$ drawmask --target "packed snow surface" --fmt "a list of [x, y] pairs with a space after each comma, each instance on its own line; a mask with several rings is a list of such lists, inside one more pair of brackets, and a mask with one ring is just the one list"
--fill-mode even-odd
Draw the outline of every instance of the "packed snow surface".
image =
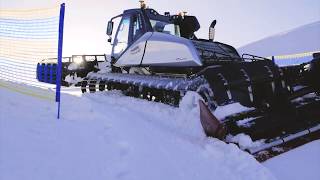
[[204, 180], [208, 179], [231, 180], [271, 180], [275, 179], [268, 169], [259, 163], [249, 154], [240, 150], [236, 145], [224, 143], [216, 139], [206, 137], [203, 131], [198, 118], [199, 111], [196, 102], [197, 97], [190, 92], [182, 103], [180, 108], [175, 108], [162, 104], [126, 97], [115, 91], [91, 94], [87, 94], [80, 97], [62, 93], [61, 112], [61, 119], [56, 119], [56, 104], [51, 101], [47, 101], [10, 91], [0, 86], [0, 179], [9, 180], [42, 180], [47, 179], [68, 180], [73, 179], [82, 180], [119, 179], [142, 180], [147, 179], [158, 180], [192, 180], [199, 179]]
[[267, 161], [263, 164], [273, 172], [276, 177], [280, 180], [319, 180], [320, 178], [320, 153], [319, 155], [320, 149], [320, 140], [316, 140], [303, 146], [301, 146], [286, 153], [282, 154]]

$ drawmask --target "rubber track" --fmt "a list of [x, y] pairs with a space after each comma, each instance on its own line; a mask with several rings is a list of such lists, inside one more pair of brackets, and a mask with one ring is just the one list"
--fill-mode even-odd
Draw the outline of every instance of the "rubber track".
[[188, 91], [192, 91], [196, 92], [204, 98], [210, 108], [210, 109], [214, 110], [217, 106], [213, 98], [213, 93], [209, 86], [208, 82], [202, 77], [189, 78], [185, 78], [177, 77], [176, 78], [163, 76], [147, 75], [128, 74], [118, 73], [90, 73], [85, 79], [82, 83], [81, 89], [83, 93], [87, 91], [87, 86], [89, 86], [89, 91], [93, 92], [97, 89], [104, 89], [103, 84], [107, 85], [109, 83], [119, 84], [124, 85], [128, 85], [134, 87], [139, 87], [141, 92], [141, 88], [145, 90], [156, 90], [170, 93], [171, 92], [178, 92], [183, 95]]

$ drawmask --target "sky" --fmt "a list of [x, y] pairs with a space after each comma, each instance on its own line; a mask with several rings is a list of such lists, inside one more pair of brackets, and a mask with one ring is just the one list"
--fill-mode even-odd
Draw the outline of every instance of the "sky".
[[[201, 38], [208, 38], [208, 28], [213, 19], [217, 19], [216, 32], [216, 41], [227, 43], [237, 48], [247, 44], [275, 34], [290, 30], [294, 28], [320, 20], [320, 0], [182, 0], [146, 0], [147, 6], [156, 10], [160, 13], [169, 11], [172, 15], [185, 10], [189, 15], [197, 16], [202, 28], [195, 34]], [[42, 0], [0, 0], [0, 8], [9, 9], [45, 8], [54, 6], [62, 2], [66, 2], [66, 9], [64, 39], [64, 55], [67, 56], [74, 54], [110, 54], [110, 45], [107, 41], [106, 30], [107, 21], [112, 17], [116, 15], [121, 14], [123, 10], [140, 7], [138, 0]]]

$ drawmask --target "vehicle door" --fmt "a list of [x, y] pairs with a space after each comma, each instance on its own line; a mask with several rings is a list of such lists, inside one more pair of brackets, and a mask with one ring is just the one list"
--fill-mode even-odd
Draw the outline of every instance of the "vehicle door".
[[145, 45], [147, 41], [147, 39], [151, 36], [152, 32], [146, 33], [145, 27], [142, 16], [139, 12], [135, 12], [137, 13], [131, 14], [131, 18], [129, 31], [128, 44], [127, 42], [128, 47], [118, 59], [116, 63], [117, 66], [136, 66], [140, 65], [144, 52]]
[[114, 39], [112, 50], [112, 56], [116, 59], [118, 59], [121, 55], [127, 48], [129, 44], [129, 40], [130, 26], [131, 17], [128, 15], [124, 15], [121, 20], [118, 27], [116, 35]]

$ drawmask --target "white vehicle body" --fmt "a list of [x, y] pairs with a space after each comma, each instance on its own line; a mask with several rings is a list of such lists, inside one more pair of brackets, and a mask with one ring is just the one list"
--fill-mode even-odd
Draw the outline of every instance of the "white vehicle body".
[[156, 32], [148, 32], [141, 37], [122, 54], [115, 64], [115, 66], [121, 67], [128, 66], [146, 66], [150, 65], [155, 66], [186, 67], [203, 66], [197, 51], [191, 41], [187, 39], [168, 34]]

